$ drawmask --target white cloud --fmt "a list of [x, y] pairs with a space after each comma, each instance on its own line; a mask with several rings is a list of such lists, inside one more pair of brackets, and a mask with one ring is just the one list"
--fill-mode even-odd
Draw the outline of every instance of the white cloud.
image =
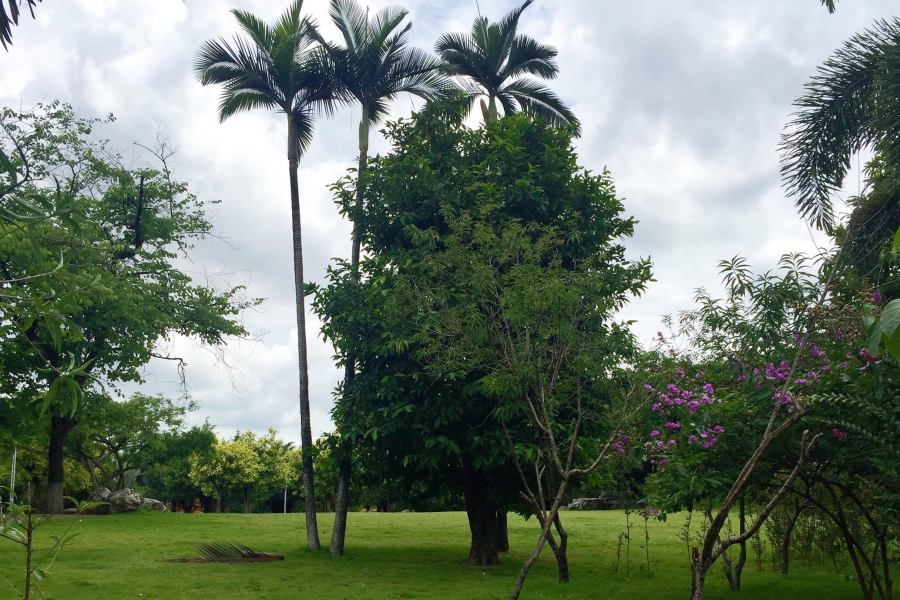
[[[815, 248], [808, 232], [781, 191], [777, 158], [778, 136], [807, 77], [843, 40], [896, 8], [886, 0], [840, 3], [837, 15], [828, 15], [818, 1], [725, 3], [713, 0], [608, 2], [539, 0], [523, 15], [522, 30], [560, 49], [561, 76], [551, 84], [584, 121], [584, 135], [578, 142], [581, 163], [595, 172], [608, 165], [627, 210], [641, 222], [628, 246], [631, 257], [652, 255], [657, 282], [625, 311], [624, 317], [638, 319], [637, 329], [644, 340], [658, 329], [659, 316], [688, 307], [695, 287], [718, 288], [717, 261], [740, 253], [761, 268], [771, 268], [782, 253]], [[230, 345], [226, 355], [235, 368], [236, 387], [208, 353], [176, 339], [171, 351], [188, 359], [188, 383], [203, 409], [194, 417], [218, 424], [222, 432], [276, 425], [287, 439], [299, 440], [295, 329], [284, 123], [275, 115], [260, 113], [239, 116], [222, 125], [216, 120], [217, 90], [197, 85], [190, 70], [195, 50], [207, 38], [230, 35], [238, 29], [228, 10], [233, 4], [273, 21], [287, 4], [260, 0], [79, 0], [42, 3], [14, 32], [14, 45], [8, 55], [0, 54], [0, 102], [24, 107], [54, 97], [75, 105], [87, 117], [115, 112], [118, 122], [97, 132], [128, 153], [136, 142], [152, 142], [161, 129], [179, 149], [176, 172], [201, 198], [222, 201], [214, 210], [218, 233], [227, 240], [209, 239], [196, 247], [189, 268], [199, 273], [229, 272], [232, 283], [248, 283], [250, 294], [268, 299], [259, 311], [247, 314], [248, 325], [268, 332], [262, 343]], [[346, 108], [334, 120], [322, 122], [300, 173], [306, 279], [320, 282], [331, 257], [348, 255], [350, 227], [338, 214], [326, 187], [354, 163], [358, 112]], [[413, 43], [428, 49], [444, 31], [468, 31], [477, 12], [474, 2], [461, 3], [410, 0]], [[340, 375], [312, 317], [308, 320], [314, 433], [330, 429], [331, 392]], [[175, 393], [177, 378], [170, 364], [151, 364], [144, 391]], [[481, 2], [481, 10], [495, 20], [519, 2]], [[306, 7], [329, 31], [326, 0], [307, 0]], [[409, 114], [410, 101], [403, 97], [395, 104], [395, 115]], [[387, 149], [381, 138], [372, 141], [374, 153]], [[373, 10], [394, 3], [378, 0]]]

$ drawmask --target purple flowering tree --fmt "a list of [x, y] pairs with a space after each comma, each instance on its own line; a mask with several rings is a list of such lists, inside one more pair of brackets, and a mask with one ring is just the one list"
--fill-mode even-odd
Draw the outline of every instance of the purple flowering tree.
[[[708, 507], [708, 523], [701, 546], [692, 550], [692, 600], [702, 599], [706, 575], [718, 558], [724, 557], [732, 589], [740, 589], [740, 571], [746, 558], [746, 542], [759, 530], [773, 510], [790, 491], [808, 463], [810, 453], [820, 435], [804, 429], [796, 442], [789, 466], [782, 460], [772, 460], [779, 452], [771, 449], [774, 442], [790, 433], [806, 415], [820, 380], [822, 352], [816, 342], [822, 334], [817, 327], [817, 314], [829, 296], [827, 273], [811, 271], [807, 257], [792, 255], [782, 257], [780, 274], [754, 275], [743, 258], [721, 263], [728, 294], [724, 300], [714, 300], [702, 290], [697, 296], [698, 309], [681, 313], [670, 340], [660, 334], [658, 346], [648, 359], [656, 365], [642, 370], [653, 374], [645, 389], [655, 396], [646, 423], [644, 439], [635, 442], [641, 458], [651, 463], [655, 472], [648, 487], [650, 498], [668, 511], [691, 507], [700, 500]], [[732, 508], [739, 508], [739, 533], [723, 536]], [[753, 521], [746, 522], [745, 500], [752, 492], [760, 505]], [[726, 551], [735, 544], [742, 548], [736, 568], [732, 570]]]

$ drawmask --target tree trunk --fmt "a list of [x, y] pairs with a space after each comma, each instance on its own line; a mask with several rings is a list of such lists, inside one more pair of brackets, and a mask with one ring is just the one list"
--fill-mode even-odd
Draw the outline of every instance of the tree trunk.
[[31, 584], [33, 556], [33, 536], [35, 524], [31, 512], [29, 512], [27, 517], [26, 538], [26, 576], [23, 600], [30, 600], [31, 596]]
[[[335, 500], [335, 518], [330, 548], [332, 554], [343, 555], [346, 533], [347, 514], [349, 507], [352, 470], [352, 445], [342, 436], [340, 449], [338, 489]], [[369, 139], [369, 123], [367, 107], [363, 106], [359, 130], [359, 157], [355, 206], [358, 211], [362, 210], [364, 203], [362, 177], [367, 167], [367, 155]], [[361, 230], [358, 222], [354, 222], [351, 249], [351, 267], [354, 278], [358, 281], [358, 267], [360, 259], [361, 241]], [[348, 397], [355, 373], [355, 356], [350, 352], [346, 359], [343, 390], [345, 405], [348, 401]], [[347, 411], [353, 412], [348, 406]]]
[[801, 513], [802, 513], [803, 507], [798, 499], [795, 503], [795, 510], [791, 518], [787, 524], [784, 537], [782, 541], [781, 556], [782, 554], [782, 574], [786, 576], [789, 572], [790, 550], [792, 532]]
[[532, 553], [523, 565], [521, 569], [512, 593], [509, 600], [518, 600], [528, 572], [541, 553], [544, 544], [547, 540], [550, 533], [550, 523], [545, 521], [542, 527], [538, 542]]
[[491, 95], [489, 99], [488, 114], [487, 121], [492, 122], [497, 120], [498, 116], [498, 112], [496, 100], [495, 96]]
[[560, 542], [557, 548], [553, 550], [556, 557], [558, 566], [558, 579], [559, 583], [569, 583], [569, 567], [567, 559], [567, 542], [568, 536], [562, 525], [558, 512], [554, 519], [554, 524], [560, 538]]
[[61, 514], [64, 509], [64, 445], [66, 437], [77, 422], [75, 419], [56, 416], [51, 417], [50, 437], [48, 453], [48, 482], [47, 513], [52, 514]]
[[695, 554], [695, 557], [691, 567], [692, 573], [692, 579], [690, 596], [690, 600], [702, 600], [704, 591], [705, 578], [708, 567], [700, 559], [698, 554]]
[[[739, 542], [740, 550], [739, 557], [734, 569], [733, 579], [731, 585], [733, 591], [740, 591], [741, 579], [742, 570], [746, 562], [747, 556], [746, 541]], [[743, 495], [739, 501], [739, 531], [742, 536], [746, 530], [746, 515], [745, 498]]]
[[466, 509], [471, 533], [471, 542], [470, 553], [467, 564], [474, 566], [485, 566], [499, 564], [499, 536], [498, 513], [496, 505], [488, 500], [488, 482], [482, 473], [473, 469], [468, 469], [465, 492]]
[[299, 393], [301, 424], [302, 466], [304, 491], [306, 510], [306, 525], [309, 550], [318, 550], [320, 546], [317, 524], [314, 485], [313, 458], [308, 453], [313, 446], [310, 411], [306, 330], [306, 322], [302, 246], [302, 236], [298, 181], [298, 145], [295, 124], [292, 115], [288, 114], [288, 150], [292, 219], [294, 271], [299, 371]]
[[510, 551], [508, 532], [508, 514], [505, 510], [498, 512], [498, 547], [500, 552], [509, 553]]

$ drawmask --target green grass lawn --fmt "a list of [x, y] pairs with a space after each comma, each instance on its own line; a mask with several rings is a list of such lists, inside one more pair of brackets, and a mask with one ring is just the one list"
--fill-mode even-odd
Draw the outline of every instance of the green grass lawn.
[[[337, 558], [327, 552], [333, 514], [319, 515], [324, 549], [317, 553], [306, 551], [303, 514], [213, 514], [193, 515], [143, 512], [131, 514], [86, 517], [72, 529], [81, 533], [61, 554], [43, 591], [58, 600], [96, 600], [136, 598], [173, 600], [286, 599], [360, 600], [367, 599], [506, 599], [524, 558], [532, 551], [538, 532], [535, 520], [525, 522], [511, 514], [509, 528], [511, 551], [496, 568], [475, 568], [462, 565], [468, 553], [468, 531], [465, 513], [351, 513], [346, 556]], [[656, 571], [651, 577], [637, 569], [644, 559], [642, 519], [633, 530], [631, 553], [634, 565], [630, 577], [614, 571], [617, 537], [626, 524], [622, 511], [563, 513], [569, 534], [570, 584], [557, 584], [555, 560], [548, 547], [531, 571], [521, 597], [529, 599], [686, 599], [690, 585], [685, 547], [676, 537], [682, 520], [676, 515], [666, 523], [650, 522], [650, 557]], [[855, 583], [838, 577], [832, 569], [792, 562], [792, 573], [786, 577], [771, 570], [758, 571], [752, 554], [744, 573], [743, 589], [738, 595], [729, 590], [719, 563], [708, 580], [707, 598], [751, 600], [790, 599], [841, 600], [860, 597]], [[173, 563], [163, 559], [195, 555], [197, 543], [206, 541], [237, 541], [259, 550], [287, 554], [284, 562], [233, 565]], [[0, 540], [0, 573], [19, 582], [25, 558], [19, 546]], [[61, 532], [71, 519], [66, 517], [53, 520], [38, 531], [39, 540]], [[0, 598], [15, 598], [8, 587], [0, 589]]]

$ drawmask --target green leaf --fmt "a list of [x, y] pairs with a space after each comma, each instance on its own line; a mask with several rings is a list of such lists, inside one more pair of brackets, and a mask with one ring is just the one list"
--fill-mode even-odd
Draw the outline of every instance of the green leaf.
[[873, 356], [877, 355], [878, 349], [882, 340], [883, 335], [880, 326], [880, 324], [876, 324], [874, 328], [870, 337], [868, 348], [868, 352]]
[[40, 412], [40, 416], [44, 415], [46, 411], [52, 404], [56, 398], [60, 389], [64, 382], [64, 377], [58, 377], [54, 379], [45, 395], [43, 404]]
[[886, 305], [879, 320], [879, 328], [888, 336], [892, 336], [900, 323], [900, 299], [897, 299], [890, 302]]
[[900, 361], [900, 330], [895, 330], [894, 334], [891, 336], [884, 334], [883, 336], [885, 348], [892, 357], [899, 361]]
[[15, 177], [16, 170], [14, 165], [9, 159], [4, 152], [0, 148], [0, 170], [6, 171], [11, 177]]
[[894, 253], [897, 253], [900, 248], [900, 228], [898, 228], [898, 229], [894, 236], [892, 248]]

